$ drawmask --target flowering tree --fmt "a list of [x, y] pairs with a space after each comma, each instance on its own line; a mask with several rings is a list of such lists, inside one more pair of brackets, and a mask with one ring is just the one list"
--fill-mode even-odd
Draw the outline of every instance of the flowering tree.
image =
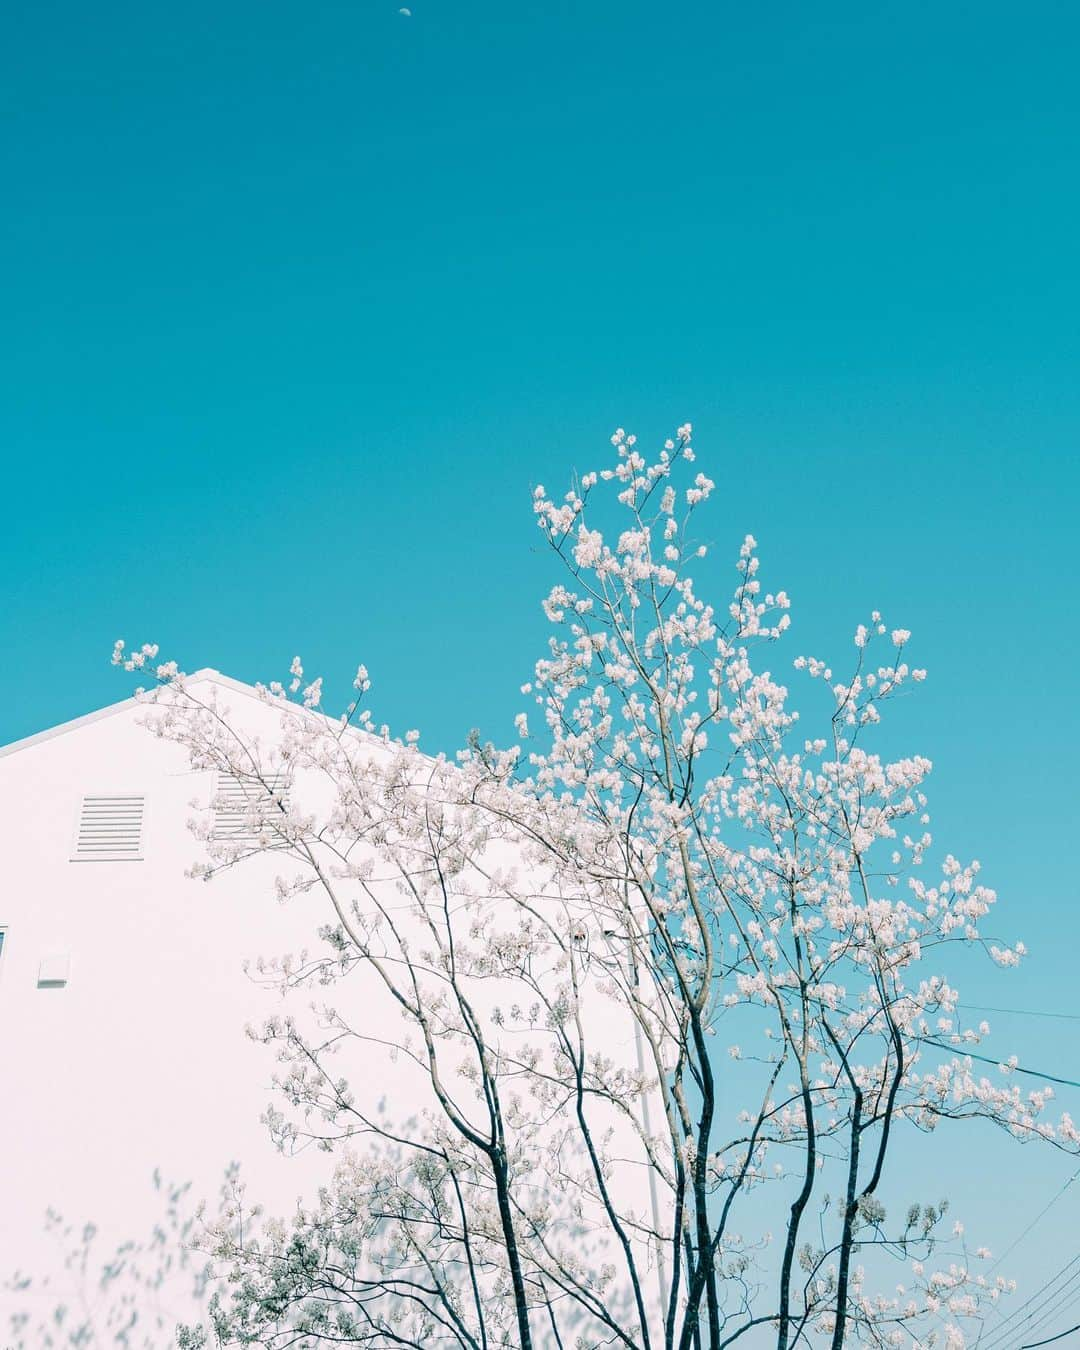
[[[258, 1035], [278, 1052], [286, 1107], [269, 1121], [283, 1145], [313, 1138], [340, 1158], [317, 1202], [288, 1221], [258, 1222], [238, 1190], [227, 1221], [207, 1227], [205, 1242], [223, 1279], [210, 1328], [186, 1332], [187, 1344], [324, 1345], [504, 1347], [621, 1345], [639, 1350], [716, 1350], [731, 1345], [955, 1345], [1010, 1285], [978, 1273], [989, 1252], [970, 1249], [936, 1197], [903, 1194], [895, 1162], [906, 1135], [980, 1118], [1016, 1137], [1076, 1151], [1080, 1139], [1069, 1118], [1047, 1120], [1049, 1089], [1023, 1094], [1006, 1063], [993, 1077], [977, 1072], [970, 1050], [988, 1030], [958, 1021], [958, 994], [940, 966], [948, 947], [967, 947], [1009, 967], [1024, 953], [984, 932], [995, 894], [978, 881], [978, 863], [933, 858], [923, 786], [931, 763], [920, 755], [886, 761], [868, 745], [889, 701], [925, 676], [906, 662], [910, 634], [873, 615], [856, 629], [849, 673], [800, 655], [792, 666], [822, 711], [819, 731], [805, 732], [773, 667], [790, 614], [785, 592], [762, 593], [754, 538], [743, 541], [733, 601], [720, 612], [699, 597], [690, 570], [707, 554], [693, 530], [714, 483], [697, 472], [688, 424], [650, 463], [621, 430], [608, 469], [584, 476], [561, 501], [535, 488], [534, 514], [563, 574], [544, 602], [555, 633], [525, 692], [536, 705], [541, 733], [521, 713], [511, 749], [473, 742], [451, 763], [377, 729], [363, 704], [369, 680], [361, 667], [354, 702], [338, 720], [318, 712], [322, 688], [294, 661], [290, 681], [260, 691], [281, 721], [273, 743], [246, 735], [217, 700], [190, 687], [174, 664], [158, 665], [147, 719], [157, 733], [186, 744], [195, 767], [226, 772], [249, 792], [246, 839], [217, 839], [206, 825], [206, 878], [267, 851], [281, 855], [280, 899], [320, 895], [324, 918], [315, 955], [263, 966], [263, 977], [318, 993], [307, 1015], [270, 1019]], [[379, 1101], [365, 1082], [376, 1052], [421, 1086], [421, 1106], [406, 1116]], [[130, 670], [155, 669], [155, 647], [126, 656], [120, 643], [113, 659]]]

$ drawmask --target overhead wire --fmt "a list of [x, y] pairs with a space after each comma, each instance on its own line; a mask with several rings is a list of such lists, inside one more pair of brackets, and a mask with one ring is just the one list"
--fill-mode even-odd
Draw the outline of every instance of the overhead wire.
[[992, 1273], [1028, 1235], [1032, 1230], [1065, 1193], [1080, 1175], [1079, 1167], [1064, 1183], [1021, 1233], [997, 1259], [989, 1269], [987, 1273]]
[[995, 1327], [980, 1334], [977, 1344], [984, 1347], [1008, 1336], [1011, 1330], [1011, 1325], [1024, 1311], [1041, 1298], [1071, 1270], [1073, 1271], [1066, 1282], [1067, 1285], [1080, 1276], [1080, 1253], [1077, 1253], [1027, 1298], [1024, 1302], [1007, 1314], [1001, 1313], [999, 1306], [997, 1310], [1001, 1320]]
[[963, 1003], [955, 1005], [968, 1011], [989, 1012], [1013, 1015], [1029, 1016], [1070, 1021], [1080, 1021], [1080, 1014], [1072, 1014], [1039, 1010], [1014, 1008]]
[[1051, 1322], [1072, 1309], [1080, 1300], [1080, 1288], [1068, 1292], [1065, 1297], [1060, 1298], [1041, 1316], [1031, 1324], [1023, 1334], [1026, 1336], [1030, 1336], [1038, 1332]]
[[[994, 1066], [1000, 1066], [1004, 1061], [979, 1054], [962, 1045], [950, 1045], [930, 1036], [923, 1036], [919, 1038], [922, 1043], [961, 1057], [970, 1058]], [[1080, 1088], [1080, 1081], [1058, 1076], [1016, 1064], [1008, 1066], [1008, 1072], [1025, 1075], [1058, 1084]]]
[[1039, 1341], [1027, 1343], [1021, 1350], [1037, 1350], [1037, 1347], [1047, 1345], [1064, 1337], [1076, 1331], [1080, 1330], [1080, 1323], [1050, 1338]]
[[[1053, 1276], [984, 1336], [980, 1336], [977, 1343], [981, 1350], [997, 1350], [1021, 1334], [1021, 1329], [1044, 1312], [1048, 1305], [1066, 1291], [1074, 1292], [1080, 1275], [1080, 1253], [1078, 1253]], [[1057, 1289], [1052, 1288], [1067, 1275], [1064, 1283]], [[1029, 1308], [1028, 1316], [1020, 1316]]]

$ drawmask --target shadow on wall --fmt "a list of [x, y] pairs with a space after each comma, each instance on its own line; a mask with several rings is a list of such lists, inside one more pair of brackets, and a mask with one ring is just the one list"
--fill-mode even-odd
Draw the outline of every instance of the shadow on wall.
[[160, 1198], [161, 1216], [145, 1238], [122, 1241], [111, 1253], [101, 1240], [95, 1223], [74, 1224], [51, 1208], [46, 1213], [45, 1227], [56, 1252], [52, 1275], [33, 1276], [20, 1271], [4, 1282], [5, 1303], [16, 1310], [9, 1315], [7, 1328], [0, 1331], [2, 1350], [95, 1350], [122, 1347], [126, 1350], [162, 1350], [176, 1345], [176, 1325], [197, 1315], [206, 1302], [208, 1275], [205, 1258], [191, 1249], [190, 1242], [196, 1219], [188, 1194], [190, 1184], [169, 1184], [155, 1171], [152, 1183]]

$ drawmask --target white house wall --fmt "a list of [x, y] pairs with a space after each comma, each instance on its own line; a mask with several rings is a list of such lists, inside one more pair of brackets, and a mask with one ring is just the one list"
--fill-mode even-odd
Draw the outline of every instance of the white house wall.
[[[0, 1025], [3, 1029], [3, 1072], [0, 1093], [0, 1167], [3, 1171], [0, 1280], [17, 1270], [35, 1279], [30, 1291], [0, 1304], [0, 1337], [14, 1308], [96, 1297], [94, 1278], [63, 1271], [57, 1241], [43, 1231], [49, 1205], [80, 1229], [86, 1221], [99, 1227], [95, 1248], [104, 1260], [120, 1242], [145, 1240], [163, 1218], [164, 1202], [152, 1179], [156, 1170], [167, 1182], [192, 1183], [191, 1196], [215, 1196], [227, 1165], [240, 1159], [254, 1194], [272, 1195], [283, 1210], [310, 1181], [316, 1161], [278, 1156], [258, 1118], [271, 1098], [269, 1055], [245, 1036], [244, 1027], [273, 1010], [276, 998], [243, 975], [244, 959], [298, 949], [312, 932], [302, 901], [286, 909], [267, 898], [275, 866], [262, 857], [209, 885], [183, 876], [200, 847], [186, 828], [192, 797], [209, 798], [213, 775], [191, 772], [180, 748], [152, 738], [137, 722], [142, 710], [127, 709], [0, 758], [0, 820], [4, 822], [5, 862], [0, 898], [0, 924], [7, 930], [0, 960]], [[81, 796], [102, 791], [145, 794], [143, 861], [70, 862]], [[63, 987], [38, 987], [40, 964], [49, 956], [67, 957], [70, 975]], [[187, 1278], [171, 1281], [175, 1315], [185, 1314]], [[241, 695], [244, 716], [272, 722], [272, 714]]]
[[[272, 891], [279, 860], [260, 856], [208, 883], [184, 877], [201, 848], [186, 827], [193, 797], [206, 803], [215, 789], [212, 773], [191, 771], [183, 748], [153, 737], [140, 723], [145, 710], [130, 705], [0, 756], [0, 807], [6, 858], [0, 901], [0, 925], [7, 930], [0, 960], [0, 1020], [4, 1045], [0, 1124], [3, 1209], [0, 1218], [0, 1283], [17, 1270], [32, 1279], [29, 1287], [0, 1295], [0, 1347], [12, 1313], [47, 1314], [60, 1303], [90, 1310], [101, 1328], [125, 1296], [122, 1279], [101, 1292], [95, 1272], [121, 1242], [145, 1242], [163, 1219], [166, 1194], [152, 1182], [191, 1183], [185, 1206], [216, 1195], [228, 1164], [241, 1160], [251, 1195], [282, 1215], [327, 1172], [328, 1156], [313, 1150], [290, 1158], [277, 1153], [259, 1116], [274, 1099], [272, 1054], [246, 1037], [244, 1027], [282, 1009], [280, 997], [244, 976], [243, 962], [317, 946], [314, 930], [330, 916], [318, 892], [278, 905]], [[87, 793], [131, 793], [145, 796], [142, 861], [72, 861], [72, 846], [81, 800]], [[397, 1120], [430, 1103], [426, 1079], [372, 1046], [369, 1064], [341, 1063], [368, 1109], [387, 1096]], [[130, 1345], [170, 1345], [173, 1325], [193, 1312], [190, 1275], [174, 1270], [158, 1297], [137, 1291], [140, 1338]], [[86, 1221], [97, 1225], [96, 1258], [85, 1273], [64, 1269], [61, 1247], [43, 1226], [50, 1205], [80, 1232]], [[245, 731], [273, 740], [279, 714], [224, 679], [216, 690]], [[638, 1054], [629, 1023], [600, 999], [590, 1011], [607, 1053], [631, 1069]], [[371, 982], [332, 996], [352, 998], [351, 1014], [376, 1030], [400, 1027], [399, 1013]], [[646, 1215], [649, 1183], [629, 1137], [615, 1191]], [[43, 960], [68, 973], [64, 984], [39, 987]], [[161, 1247], [177, 1262], [180, 1246], [170, 1237]]]

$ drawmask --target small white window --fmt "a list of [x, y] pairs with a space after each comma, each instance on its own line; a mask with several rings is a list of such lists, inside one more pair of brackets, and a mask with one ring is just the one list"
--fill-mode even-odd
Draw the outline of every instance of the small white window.
[[270, 830], [288, 804], [288, 786], [285, 774], [241, 775], [218, 773], [215, 800], [215, 838], [241, 843], [253, 842], [264, 827]]
[[96, 794], [83, 797], [70, 861], [142, 861], [142, 839], [145, 805], [145, 796], [130, 794]]

